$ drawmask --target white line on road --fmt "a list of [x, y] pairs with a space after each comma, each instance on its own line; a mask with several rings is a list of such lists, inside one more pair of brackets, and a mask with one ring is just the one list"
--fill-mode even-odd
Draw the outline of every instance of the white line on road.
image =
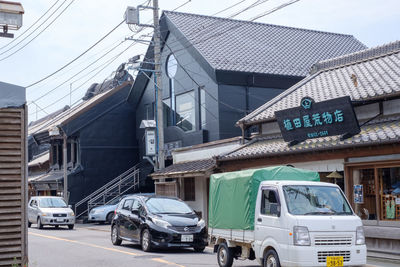
[[[133, 256], [144, 256], [144, 254], [129, 252], [113, 248], [106, 247], [93, 244], [79, 241], [62, 238], [57, 237], [53, 236], [40, 234], [31, 232], [29, 232], [29, 234], [40, 237], [56, 240], [61, 241], [78, 244], [95, 248], [98, 248], [115, 252], [117, 252]], [[169, 265], [172, 265], [182, 267], [186, 267], [183, 265], [179, 265], [179, 264], [167, 261], [160, 258], [151, 258], [153, 259], [148, 259], [150, 260]]]

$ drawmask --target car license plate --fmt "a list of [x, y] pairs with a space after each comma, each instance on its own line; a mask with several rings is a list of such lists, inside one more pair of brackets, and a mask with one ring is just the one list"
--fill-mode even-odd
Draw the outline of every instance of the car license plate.
[[326, 266], [329, 267], [334, 267], [343, 266], [343, 256], [327, 256], [326, 261]]
[[59, 222], [63, 222], [65, 220], [61, 218], [57, 218], [56, 221]]
[[193, 235], [181, 235], [181, 241], [184, 242], [193, 242]]

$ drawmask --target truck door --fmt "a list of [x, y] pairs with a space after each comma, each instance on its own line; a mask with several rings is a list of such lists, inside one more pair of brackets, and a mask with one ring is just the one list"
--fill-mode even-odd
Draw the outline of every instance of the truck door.
[[[280, 248], [283, 245], [287, 243], [287, 239], [288, 231], [283, 217], [281, 214], [281, 203], [278, 192], [277, 188], [273, 187], [262, 187], [261, 196], [259, 205], [256, 206], [260, 209], [256, 211], [255, 234], [256, 242], [261, 245], [260, 249], [264, 249], [262, 245], [264, 241], [270, 240], [268, 245], [272, 245], [279, 254]], [[282, 257], [282, 254], [277, 256]]]

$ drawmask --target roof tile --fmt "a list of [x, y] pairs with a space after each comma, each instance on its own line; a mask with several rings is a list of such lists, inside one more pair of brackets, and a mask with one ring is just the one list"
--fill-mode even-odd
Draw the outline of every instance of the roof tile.
[[[316, 64], [318, 72], [310, 75], [281, 94], [271, 100], [240, 120], [239, 123], [252, 124], [273, 120], [275, 111], [286, 109], [298, 106], [302, 97], [307, 96], [311, 97], [317, 102], [328, 100], [334, 98], [345, 96], [349, 96], [354, 101], [368, 100], [373, 98], [384, 97], [400, 94], [400, 41], [376, 48], [369, 49], [342, 57]], [[355, 60], [353, 63], [349, 60]]]
[[215, 69], [221, 70], [294, 76], [306, 76], [312, 65], [321, 60], [365, 49], [365, 46], [351, 35], [347, 35], [311, 30], [254, 22], [176, 12], [164, 11], [166, 16], [181, 32], [188, 40], [209, 63]]

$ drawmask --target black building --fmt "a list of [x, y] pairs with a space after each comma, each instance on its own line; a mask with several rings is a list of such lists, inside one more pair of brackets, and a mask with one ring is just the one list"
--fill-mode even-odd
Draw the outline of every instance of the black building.
[[[64, 159], [63, 154], [64, 136], [66, 136], [67, 146], [67, 164], [68, 178], [69, 204], [75, 204], [90, 194], [131, 168], [138, 163], [138, 148], [136, 143], [135, 110], [126, 100], [132, 86], [132, 82], [126, 82], [121, 85], [105, 92], [98, 92], [86, 97], [82, 103], [30, 126], [29, 131], [31, 142], [40, 147], [44, 145], [49, 147], [49, 160], [50, 170], [46, 173], [30, 179], [30, 184], [38, 194], [61, 194], [63, 190], [63, 171]], [[31, 145], [33, 151], [36, 145]]]
[[[276, 96], [305, 77], [314, 63], [329, 58], [357, 51], [367, 47], [350, 35], [332, 33], [222, 18], [175, 12], [164, 12], [160, 20], [162, 40], [162, 50], [161, 54], [165, 144], [167, 151], [172, 148], [194, 145], [240, 135], [242, 131], [234, 124], [241, 118]], [[154, 53], [152, 44], [150, 45], [144, 59], [128, 100], [136, 111], [137, 140], [143, 140], [144, 130], [139, 128], [141, 120], [153, 120], [155, 116], [155, 93], [153, 72], [145, 70], [154, 69], [153, 58]], [[144, 142], [139, 141], [140, 155], [144, 156]]]

